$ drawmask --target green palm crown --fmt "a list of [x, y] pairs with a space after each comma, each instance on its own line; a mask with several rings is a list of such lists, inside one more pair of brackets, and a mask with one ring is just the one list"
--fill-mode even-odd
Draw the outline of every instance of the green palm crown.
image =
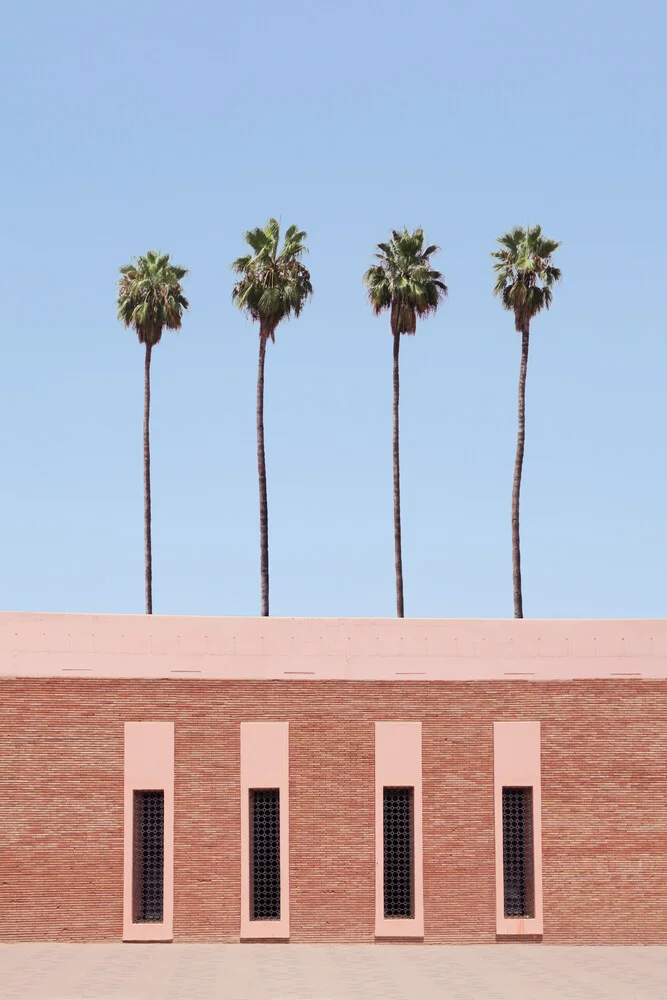
[[253, 252], [236, 259], [231, 266], [233, 271], [240, 276], [233, 289], [232, 300], [255, 321], [259, 321], [261, 335], [275, 340], [275, 329], [283, 319], [299, 316], [307, 300], [313, 293], [310, 274], [300, 259], [307, 250], [304, 241], [307, 235], [294, 224], [285, 231], [283, 245], [280, 250], [280, 223], [271, 217], [263, 228], [259, 227], [244, 233], [244, 239]]
[[561, 277], [561, 270], [552, 264], [551, 259], [553, 254], [561, 244], [543, 237], [540, 225], [530, 228], [517, 227], [497, 239], [502, 248], [490, 254], [496, 261], [493, 266], [497, 276], [494, 294], [500, 297], [504, 308], [515, 313], [515, 329], [519, 332], [526, 331], [532, 318], [544, 308], [549, 308], [552, 300], [552, 287]]
[[432, 268], [429, 258], [440, 248], [436, 245], [424, 246], [424, 233], [420, 227], [411, 233], [405, 228], [401, 231], [393, 230], [390, 242], [380, 243], [375, 258], [380, 262], [367, 269], [364, 278], [370, 303], [376, 316], [386, 309], [391, 309], [391, 328], [393, 334], [404, 333], [415, 335], [417, 318], [436, 312], [440, 301], [448, 294], [442, 273]]
[[170, 255], [150, 250], [146, 255], [133, 259], [131, 263], [120, 268], [121, 278], [119, 282], [118, 317], [127, 327], [134, 327], [140, 342], [154, 347], [160, 341], [164, 328], [173, 330], [181, 328], [182, 314], [190, 305], [184, 296], [180, 282], [188, 274], [187, 269], [170, 263]]

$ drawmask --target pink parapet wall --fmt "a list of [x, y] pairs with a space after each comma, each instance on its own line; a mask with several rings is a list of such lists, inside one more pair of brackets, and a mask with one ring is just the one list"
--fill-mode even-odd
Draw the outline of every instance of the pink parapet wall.
[[[123, 907], [123, 940], [132, 942], [169, 941], [173, 940], [174, 860], [174, 723], [170, 722], [125, 722], [124, 773], [124, 884]], [[163, 922], [135, 923], [133, 917], [133, 850], [134, 792], [143, 790], [164, 790], [164, 849]]]
[[146, 615], [82, 615], [76, 614], [0, 613], [0, 677], [65, 677], [322, 680], [326, 679], [415, 681], [436, 680], [503, 680], [546, 681], [580, 679], [667, 678], [667, 620], [525, 620], [216, 618]]

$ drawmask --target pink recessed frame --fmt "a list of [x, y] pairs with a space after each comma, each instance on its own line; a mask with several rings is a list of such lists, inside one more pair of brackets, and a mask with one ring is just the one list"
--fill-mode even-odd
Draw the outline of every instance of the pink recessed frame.
[[[174, 826], [174, 722], [126, 722], [124, 738], [124, 874], [123, 919], [123, 940], [132, 942], [171, 941], [173, 937], [173, 883]], [[142, 790], [164, 790], [164, 860], [163, 921], [159, 923], [133, 923], [133, 850], [134, 792]]]
[[[240, 725], [241, 759], [241, 921], [240, 936], [242, 940], [273, 939], [288, 940], [290, 933], [289, 908], [289, 722], [245, 722]], [[280, 918], [276, 920], [250, 920], [250, 790], [269, 788], [279, 790], [280, 842]]]
[[[375, 937], [380, 938], [424, 938], [422, 804], [422, 722], [375, 722], [375, 842], [376, 874]], [[385, 918], [384, 911], [384, 787], [413, 787], [413, 842], [414, 918]]]
[[[494, 802], [495, 824], [496, 898], [496, 934], [504, 936], [525, 936], [542, 935], [543, 929], [541, 787], [541, 755], [540, 751], [541, 727], [539, 722], [495, 722], [494, 727]], [[534, 917], [505, 917], [503, 867], [503, 787], [532, 787], [533, 814], [532, 819], [533, 835]]]

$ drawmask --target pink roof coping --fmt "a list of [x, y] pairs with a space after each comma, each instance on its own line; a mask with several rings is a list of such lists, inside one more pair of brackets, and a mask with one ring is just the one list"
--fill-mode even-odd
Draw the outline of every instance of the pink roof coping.
[[553, 680], [627, 678], [667, 679], [667, 619], [594, 620], [276, 618], [18, 613], [0, 612], [0, 677], [189, 678], [219, 679], [376, 680]]

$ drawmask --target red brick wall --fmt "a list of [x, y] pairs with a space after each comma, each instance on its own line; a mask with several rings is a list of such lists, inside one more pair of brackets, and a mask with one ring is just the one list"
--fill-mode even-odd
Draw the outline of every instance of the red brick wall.
[[122, 930], [123, 842], [123, 722], [172, 719], [175, 723], [175, 941], [238, 941], [240, 919], [239, 722], [246, 720], [290, 721], [290, 819], [291, 941], [370, 942], [374, 941], [374, 721], [395, 720], [423, 722], [425, 942], [430, 943], [494, 943], [493, 721], [534, 720], [542, 722], [544, 942], [567, 944], [667, 944], [667, 685], [664, 681], [488, 682], [352, 682], [25, 679], [0, 681], [0, 941], [120, 941]]

